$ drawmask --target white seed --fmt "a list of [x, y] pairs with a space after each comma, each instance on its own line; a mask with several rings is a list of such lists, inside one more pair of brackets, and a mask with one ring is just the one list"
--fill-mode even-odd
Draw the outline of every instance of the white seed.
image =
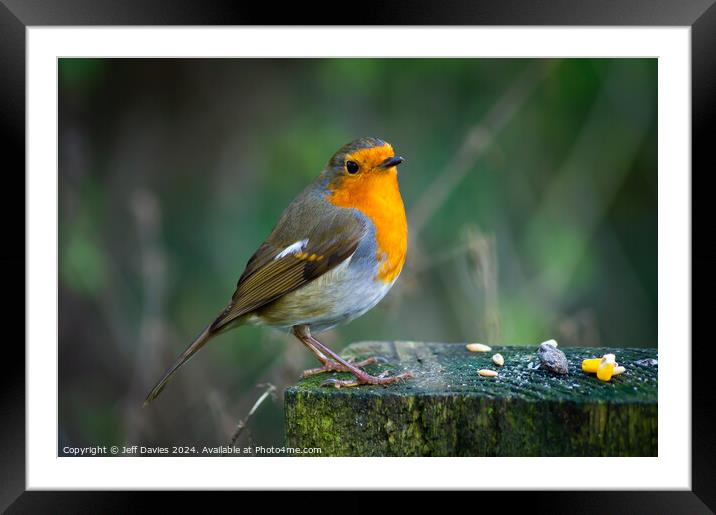
[[616, 365], [615, 356], [614, 354], [605, 354], [602, 358], [601, 364], [607, 363], [611, 363]]
[[625, 372], [625, 367], [623, 366], [616, 366], [613, 371], [612, 375], [615, 376], [615, 375], [619, 375]]
[[553, 339], [551, 339], [549, 340], [541, 343], [544, 344], [549, 345], [555, 347], [559, 346], [558, 345], [557, 341]]
[[478, 371], [478, 374], [485, 377], [495, 377], [499, 374], [496, 371], [487, 369], [482, 369]]
[[503, 366], [504, 364], [504, 358], [501, 354], [497, 353], [498, 354], [493, 355], [492, 360], [495, 364], [499, 366]]
[[490, 346], [479, 343], [472, 343], [466, 345], [467, 350], [473, 352], [488, 352], [492, 350]]

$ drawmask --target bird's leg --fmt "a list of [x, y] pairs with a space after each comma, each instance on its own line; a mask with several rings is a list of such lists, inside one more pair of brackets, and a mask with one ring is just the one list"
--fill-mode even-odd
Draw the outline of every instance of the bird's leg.
[[[301, 342], [314, 353], [317, 358], [323, 365], [323, 366], [306, 370], [301, 374], [301, 379], [322, 373], [335, 371], [342, 372], [350, 372], [349, 368], [346, 367], [329, 359], [319, 350], [312, 344], [311, 339], [303, 338], [294, 332], [294, 333]], [[376, 363], [382, 360], [382, 358], [376, 357], [371, 357], [359, 362], [355, 362], [351, 360], [347, 362], [357, 367], [361, 367]]]
[[[343, 359], [336, 353], [311, 336], [310, 331], [307, 326], [294, 326], [293, 331], [294, 335], [305, 345], [314, 352], [319, 359], [324, 363], [324, 367], [308, 370], [304, 372], [304, 377], [327, 371], [343, 371], [352, 373], [356, 378], [353, 380], [343, 380], [331, 379], [324, 382], [323, 384], [337, 387], [338, 388], [343, 387], [356, 386], [362, 384], [388, 384], [412, 377], [409, 372], [394, 376], [386, 377], [384, 373], [378, 376], [373, 376], [358, 367], [377, 362], [378, 358], [370, 358], [359, 363], [352, 363]], [[331, 358], [336, 361], [328, 359]]]
[[343, 367], [327, 358], [324, 354], [311, 344], [311, 342], [300, 337], [296, 334], [300, 341], [310, 350], [314, 353], [317, 358], [323, 365], [323, 366], [302, 371], [301, 378], [309, 377], [321, 373], [333, 371], [344, 371]]

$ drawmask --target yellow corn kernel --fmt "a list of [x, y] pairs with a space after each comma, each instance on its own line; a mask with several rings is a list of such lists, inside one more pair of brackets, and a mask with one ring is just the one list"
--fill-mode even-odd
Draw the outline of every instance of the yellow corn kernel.
[[491, 348], [490, 346], [479, 343], [472, 343], [466, 345], [467, 350], [473, 352], [488, 352], [492, 349]]
[[478, 371], [478, 374], [485, 377], [495, 377], [499, 374], [496, 371], [488, 369], [482, 369]]
[[600, 364], [602, 360], [601, 358], [596, 358], [592, 359], [587, 359], [583, 360], [582, 365], [582, 371], [589, 373], [596, 373]]
[[504, 364], [504, 358], [501, 354], [497, 353], [493, 355], [492, 360], [497, 366], [503, 366]]
[[616, 366], [615, 358], [614, 354], [606, 354], [602, 359], [600, 364], [597, 370], [597, 379], [604, 381], [609, 381], [613, 375], [614, 370]]

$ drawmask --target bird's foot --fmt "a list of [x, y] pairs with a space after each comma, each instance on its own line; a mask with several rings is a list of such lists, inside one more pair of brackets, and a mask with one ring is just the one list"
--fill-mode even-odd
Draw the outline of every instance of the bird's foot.
[[413, 377], [411, 373], [407, 372], [394, 376], [389, 376], [389, 371], [385, 371], [377, 376], [373, 376], [361, 371], [358, 373], [351, 371], [354, 374], [355, 378], [350, 380], [328, 379], [322, 382], [320, 386], [332, 386], [336, 388], [351, 387], [367, 384], [376, 385], [385, 385], [408, 379]]
[[347, 371], [347, 368], [339, 364], [332, 361], [326, 361], [323, 366], [309, 369], [303, 371], [300, 377], [303, 379], [319, 374], [328, 372], [339, 371]]
[[356, 378], [352, 380], [346, 380], [330, 379], [320, 384], [338, 388], [356, 386], [364, 384], [383, 385], [389, 384], [412, 377], [411, 373], [407, 372], [394, 376], [388, 376], [388, 371], [382, 373], [377, 376], [373, 376], [364, 371], [361, 367], [381, 361], [388, 362], [385, 358], [372, 357], [357, 363], [351, 360], [347, 361], [342, 358], [336, 353], [311, 336], [309, 327], [305, 325], [293, 326], [293, 334], [305, 345], [310, 349], [324, 366], [304, 371], [302, 375], [303, 378], [328, 371], [349, 372]]
[[[323, 366], [310, 369], [303, 371], [301, 375], [302, 379], [326, 372], [352, 372], [349, 368], [339, 363], [329, 360], [325, 360]], [[383, 363], [387, 362], [386, 358], [374, 356], [358, 362], [351, 359], [347, 362], [356, 367], [362, 367], [380, 362]]]

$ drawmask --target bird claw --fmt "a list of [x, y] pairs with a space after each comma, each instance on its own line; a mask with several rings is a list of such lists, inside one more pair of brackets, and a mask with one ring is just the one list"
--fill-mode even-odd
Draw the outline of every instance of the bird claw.
[[347, 380], [331, 379], [327, 379], [320, 384], [321, 387], [331, 386], [338, 389], [345, 387], [349, 387], [358, 386], [360, 383], [356, 380]]
[[414, 377], [411, 372], [406, 372], [393, 376], [391, 370], [386, 370], [376, 376], [366, 375], [347, 380], [332, 379], [328, 379], [319, 384], [322, 386], [333, 386], [334, 388], [353, 387], [365, 384], [370, 385], [385, 385]]
[[355, 358], [348, 359], [348, 363], [349, 363], [360, 368], [364, 367], [368, 365], [380, 363], [385, 364], [389, 362], [388, 359], [382, 356], [372, 356], [357, 362]]

